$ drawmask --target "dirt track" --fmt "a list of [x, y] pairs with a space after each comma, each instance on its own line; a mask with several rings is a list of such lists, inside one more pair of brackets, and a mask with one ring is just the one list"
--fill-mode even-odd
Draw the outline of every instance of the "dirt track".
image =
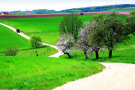
[[100, 63], [106, 67], [103, 71], [94, 75], [84, 78], [74, 81], [67, 83], [61, 86], [57, 87], [54, 89], [52, 90], [135, 90], [135, 76], [134, 78], [135, 72], [135, 64], [131, 64], [119, 63]]
[[[0, 16], [0, 19], [4, 19], [13, 18], [30, 18], [43, 17], [53, 17], [60, 16], [64, 16], [69, 13], [64, 13], [62, 14], [48, 14], [34, 15], [8, 15]], [[95, 14], [101, 13], [106, 14], [110, 14], [113, 12], [87, 12], [83, 13], [84, 15]], [[115, 13], [117, 13], [121, 15], [128, 16], [130, 11], [118, 11]], [[80, 14], [79, 12], [78, 14]]]

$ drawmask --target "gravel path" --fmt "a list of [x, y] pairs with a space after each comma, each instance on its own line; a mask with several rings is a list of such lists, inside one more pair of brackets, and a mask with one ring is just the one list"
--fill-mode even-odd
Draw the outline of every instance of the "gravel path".
[[100, 63], [106, 67], [103, 71], [103, 72], [97, 74], [81, 79], [74, 81], [68, 83], [58, 87], [52, 90], [135, 90], [135, 64], [131, 64], [117, 63]]
[[[48, 57], [51, 57], [60, 58], [58, 57], [64, 53], [56, 46], [45, 43], [42, 44], [45, 45], [46, 45], [54, 48], [58, 50], [58, 53], [55, 54]], [[2, 23], [0, 23], [2, 25], [14, 31], [15, 33], [16, 31], [16, 29], [12, 27]], [[21, 33], [16, 33], [29, 40], [30, 40], [30, 37], [26, 35], [25, 34], [20, 32]]]

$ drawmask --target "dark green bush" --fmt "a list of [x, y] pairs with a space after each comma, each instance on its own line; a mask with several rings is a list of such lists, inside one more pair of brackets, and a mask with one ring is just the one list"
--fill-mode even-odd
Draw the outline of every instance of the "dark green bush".
[[12, 47], [8, 47], [4, 52], [6, 56], [16, 56], [18, 48], [16, 47], [17, 48]]

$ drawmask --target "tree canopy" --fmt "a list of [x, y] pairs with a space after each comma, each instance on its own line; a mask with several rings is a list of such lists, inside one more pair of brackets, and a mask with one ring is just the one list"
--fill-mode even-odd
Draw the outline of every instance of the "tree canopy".
[[63, 17], [63, 20], [60, 21], [59, 27], [59, 31], [60, 35], [64, 34], [68, 34], [68, 33], [72, 34], [76, 41], [77, 39], [77, 37], [79, 29], [82, 25], [83, 24], [81, 20], [78, 16], [79, 15], [75, 14], [71, 13], [73, 14], [69, 14]]
[[37, 47], [41, 46], [41, 38], [38, 36], [35, 35], [30, 38], [30, 43], [32, 47], [39, 48]]

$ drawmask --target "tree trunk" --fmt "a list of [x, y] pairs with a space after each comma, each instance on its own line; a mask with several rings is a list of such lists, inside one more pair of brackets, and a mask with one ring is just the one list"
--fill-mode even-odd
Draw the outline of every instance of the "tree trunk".
[[98, 51], [95, 51], [96, 57], [97, 60], [99, 57]]
[[112, 50], [113, 49], [109, 50], [109, 58], [113, 57], [112, 56]]
[[71, 55], [67, 52], [63, 50], [62, 51], [63, 53], [68, 55], [69, 57], [70, 59], [71, 57]]
[[87, 60], [88, 58], [88, 56], [86, 51], [84, 51], [84, 53]]
[[65, 53], [69, 56], [70, 59], [71, 57], [72, 56], [68, 53]]

